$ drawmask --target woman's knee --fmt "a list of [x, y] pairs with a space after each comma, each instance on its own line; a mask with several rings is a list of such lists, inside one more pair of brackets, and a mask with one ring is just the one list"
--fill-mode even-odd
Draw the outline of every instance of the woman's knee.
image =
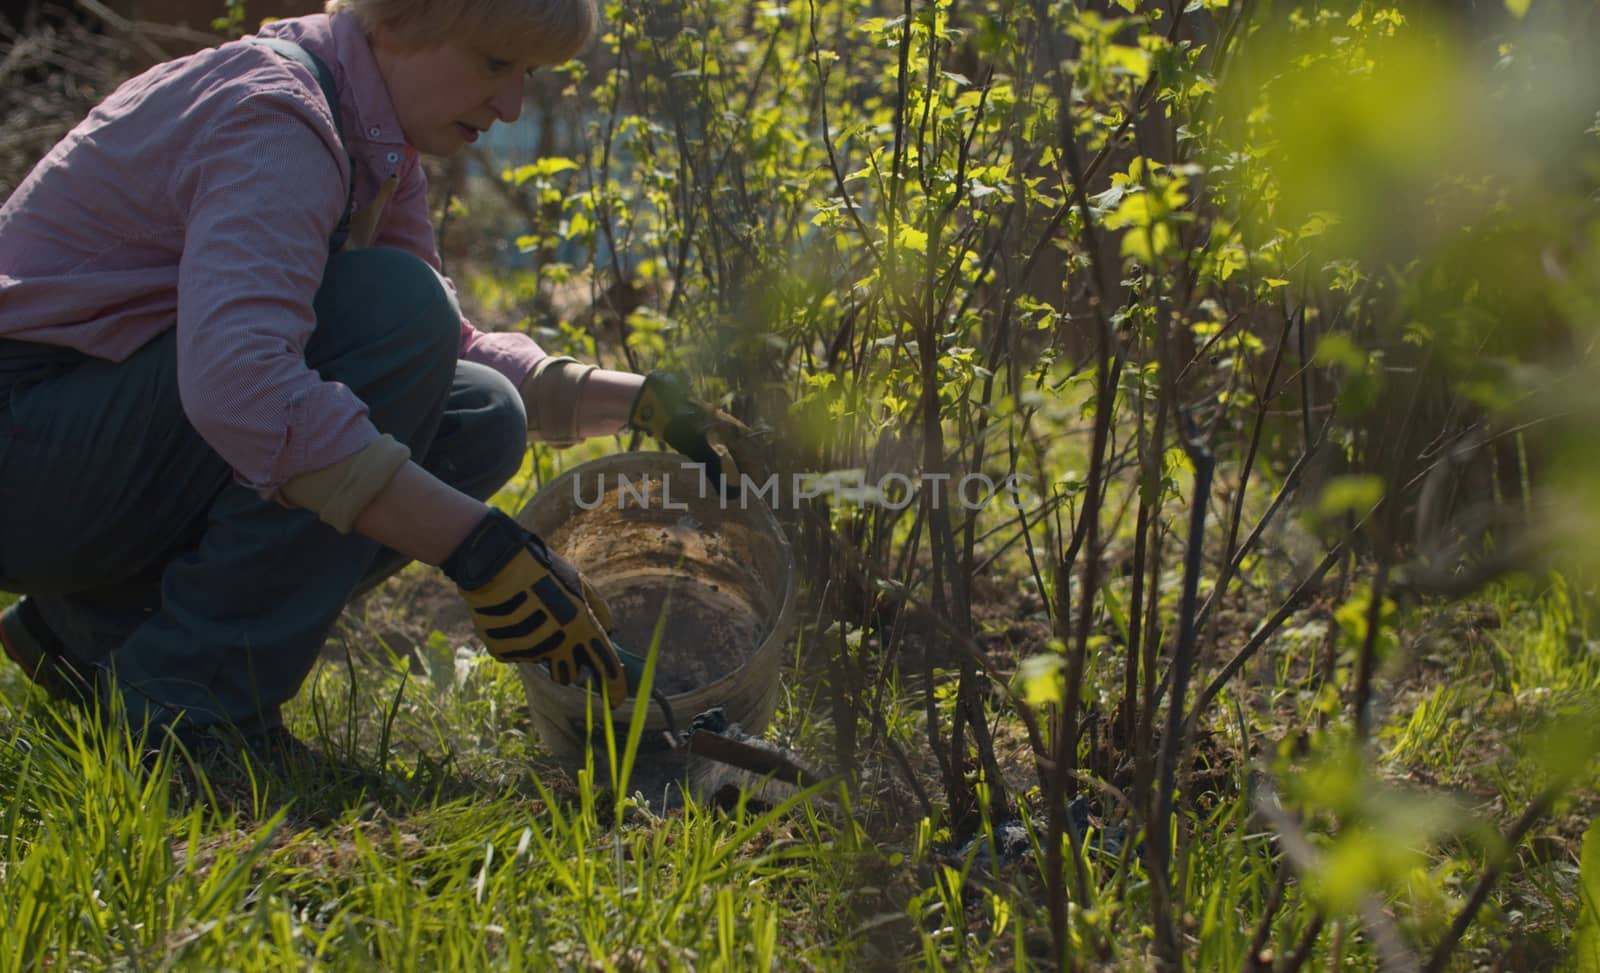
[[487, 369], [493, 376], [480, 386], [481, 404], [471, 412], [474, 429], [471, 434], [483, 445], [483, 475], [494, 484], [492, 492], [511, 480], [519, 471], [527, 450], [528, 427], [525, 406], [516, 387], [497, 372]]
[[471, 362], [459, 363], [456, 383], [438, 436], [423, 465], [457, 488], [479, 499], [486, 499], [515, 476], [520, 469], [527, 447], [527, 421], [525, 408], [517, 388], [499, 372]]
[[379, 247], [341, 252], [330, 258], [314, 304], [318, 322], [313, 345], [324, 339], [337, 349], [386, 347], [408, 358], [454, 360], [460, 344], [460, 310], [442, 277], [416, 254], [394, 248]]

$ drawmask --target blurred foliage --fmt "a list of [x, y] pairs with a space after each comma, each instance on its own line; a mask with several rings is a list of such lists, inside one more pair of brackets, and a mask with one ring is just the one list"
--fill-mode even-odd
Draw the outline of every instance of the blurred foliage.
[[[769, 434], [772, 465], [867, 485], [821, 509], [783, 510], [820, 592], [841, 759], [892, 722], [875, 687], [923, 677], [925, 758], [944, 784], [931, 826], [962, 834], [1001, 813], [1042, 815], [1044, 847], [1066, 833], [1055, 798], [1080, 793], [1082, 768], [1125, 792], [1129, 827], [1164, 828], [1156, 768], [1199, 745], [1192, 735], [1162, 754], [1171, 710], [1195, 728], [1228, 722], [1209, 708], [1232, 693], [1224, 681], [1171, 701], [1187, 572], [1199, 570], [1198, 593], [1252, 620], [1207, 629], [1201, 677], [1240, 646], [1242, 665], [1303, 602], [1260, 603], [1262, 590], [1318, 592], [1337, 563], [1339, 586], [1315, 611], [1328, 634], [1300, 691], [1317, 732], [1265, 727], [1287, 747], [1310, 745], [1319, 763], [1276, 765], [1299, 812], [1318, 822], [1319, 866], [1282, 932], [1300, 934], [1314, 916], [1359, 914], [1370, 895], [1403, 907], [1401, 931], [1417, 945], [1444, 942], [1471, 864], [1437, 850], [1469, 827], [1463, 809], [1379, 784], [1362, 714], [1397, 688], [1386, 680], [1417, 651], [1418, 600], [1580, 554], [1543, 538], [1581, 540], [1600, 505], [1588, 426], [1600, 411], [1589, 361], [1600, 298], [1600, 138], [1595, 10], [1581, 4], [1316, 3], [1065, 4], [1023, 0], [761, 3], [611, 0], [597, 54], [566, 70], [588, 139], [503, 174], [535, 219], [517, 235], [544, 296], [586, 280], [593, 306], [585, 322], [532, 318], [564, 342], [614, 343], [633, 367], [683, 368], [714, 398]], [[1544, 603], [1560, 632], [1524, 633], [1498, 686], [1526, 677], [1593, 694], [1592, 667], [1571, 652], [1572, 605]], [[1444, 690], [1376, 731], [1392, 759], [1466, 745], [1449, 724], [1468, 696]], [[1025, 479], [1031, 503], [952, 512], [925, 487], [975, 474]], [[1034, 634], [978, 657], [992, 599], [1021, 604], [1009, 585], [1037, 597]], [[1005, 781], [988, 728], [1016, 716], [1039, 769], [1035, 787]], [[1140, 949], [1172, 950], [1181, 907], [1151, 891]], [[1066, 907], [1052, 914], [1061, 961], [1110, 946]], [[1204, 793], [1180, 783], [1177, 858], [1191, 854]], [[891, 504], [874, 480], [892, 472], [921, 483], [909, 503]], [[1070, 847], [1045, 868], [1050, 897], [1065, 897]], [[1543, 747], [1529, 748], [1518, 787], [1550, 776]], [[1305, 526], [1316, 557], [1270, 557]], [[1594, 752], [1579, 746], [1557, 777], [1575, 781]], [[1240, 966], [1243, 941], [1201, 950]], [[1201, 463], [1217, 471], [1208, 496], [1193, 495]], [[1210, 512], [1193, 538], [1186, 517], [1204, 499]], [[1204, 555], [1180, 565], [1186, 543]]]

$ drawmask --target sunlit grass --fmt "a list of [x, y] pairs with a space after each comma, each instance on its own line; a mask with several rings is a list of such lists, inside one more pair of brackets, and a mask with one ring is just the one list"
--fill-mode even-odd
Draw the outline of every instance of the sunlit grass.
[[[665, 817], [580, 775], [576, 784], [547, 785], [528, 763], [513, 787], [478, 778], [411, 794], [417, 760], [377, 750], [377, 736], [360, 733], [345, 754], [385, 778], [372, 793], [278, 791], [263, 807], [212, 804], [204, 790], [180, 791], [173, 782], [170, 751], [146, 768], [140, 741], [34, 707], [15, 712], [0, 758], [0, 902], [0, 970], [156, 966], [285, 969], [315, 963], [334, 969], [505, 969], [652, 964], [652, 968], [768, 968], [779, 955], [798, 964], [847, 960], [852, 947], [811, 903], [836, 897], [847, 882], [853, 837], [829, 816], [789, 804], [760, 813], [741, 807], [723, 811], [694, 803]], [[438, 713], [418, 727], [443, 726]]]
[[[712, 808], [696, 802], [663, 814], [593, 767], [569, 779], [550, 766], [528, 734], [516, 675], [473, 651], [433, 646], [429, 674], [378, 661], [323, 664], [288, 716], [299, 734], [367, 771], [374, 782], [363, 792], [258, 785], [241, 792], [197, 786], [171, 769], [183, 757], [167, 752], [151, 767], [138, 740], [41, 704], [8, 669], [0, 680], [8, 727], [0, 756], [0, 971], [41, 968], [421, 969], [851, 969], [864, 963], [916, 968], [1032, 969], [1047, 962], [1048, 914], [1041, 875], [1043, 820], [1036, 789], [1018, 794], [1032, 854], [994, 869], [994, 820], [959, 854], [944, 823], [915, 814], [884, 753], [864, 752], [866, 816], [844, 791], [826, 789], [775, 808]], [[1177, 872], [1184, 884], [1186, 934], [1198, 969], [1240, 966], [1274, 886], [1277, 839], [1254, 815], [1256, 761], [1233, 766], [1227, 795], [1184, 812]], [[1502, 791], [1508, 805], [1528, 792], [1533, 771], [1509, 750], [1489, 769], [1465, 758], [1490, 733], [1527, 725], [1526, 706], [1508, 713], [1490, 682], [1436, 687], [1383, 723], [1384, 767], [1440, 768], [1457, 759], [1468, 785]], [[1088, 897], [1070, 910], [1073, 951], [1092, 968], [1139, 970], [1150, 961], [1148, 877], [1137, 853], [1101, 854], [1090, 837], [1080, 861]], [[1574, 700], [1588, 675], [1574, 614], [1552, 620], [1552, 594], [1497, 594], [1519, 700]], [[1479, 861], [1474, 839], [1425, 851], [1425, 864], [1384, 896], [1403, 928], [1432, 936], [1460, 901]], [[797, 673], [776, 722], [783, 736], [824, 760], [831, 731], [824, 703]], [[1553, 947], [1561, 937], [1573, 881], [1555, 862], [1518, 873], [1511, 888], [1539, 907]], [[1295, 880], [1284, 890], [1269, 942], [1290, 944], [1317, 916], [1318, 895]], [[1312, 959], [1376, 968], [1357, 921], [1340, 938], [1323, 936]], [[920, 694], [887, 693], [890, 733], [908, 745], [920, 734]], [[1489, 952], [1508, 927], [1492, 912], [1465, 947]], [[1310, 834], [1339, 835], [1333, 819], [1307, 823]], [[1255, 720], [1235, 708], [1244, 748]], [[1563, 649], [1533, 645], [1559, 629]]]

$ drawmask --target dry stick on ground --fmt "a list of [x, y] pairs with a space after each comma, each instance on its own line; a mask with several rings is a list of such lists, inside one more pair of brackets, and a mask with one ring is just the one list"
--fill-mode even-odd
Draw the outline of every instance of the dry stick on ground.
[[77, 5], [95, 16], [115, 31], [132, 36], [146, 54], [153, 53], [157, 61], [165, 61], [169, 56], [146, 39], [152, 37], [209, 48], [224, 39], [215, 33], [196, 30], [181, 26], [163, 24], [149, 21], [134, 21], [121, 16], [95, 0], [77, 0]]

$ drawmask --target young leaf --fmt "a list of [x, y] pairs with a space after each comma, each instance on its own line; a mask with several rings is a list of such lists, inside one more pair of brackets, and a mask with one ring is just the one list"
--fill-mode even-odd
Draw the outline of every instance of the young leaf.
[[1600, 973], [1600, 818], [1590, 824], [1584, 836], [1581, 853], [1579, 875], [1579, 908], [1573, 940], [1573, 956], [1577, 973]]
[[1348, 513], [1363, 515], [1379, 502], [1383, 495], [1384, 487], [1382, 478], [1375, 475], [1349, 475], [1332, 478], [1323, 489], [1319, 503], [1319, 511], [1323, 517], [1333, 517]]
[[1025, 658], [1019, 666], [1016, 676], [1016, 682], [1019, 686], [1027, 703], [1032, 706], [1060, 703], [1064, 696], [1063, 672], [1067, 660], [1060, 653], [1046, 653]]

